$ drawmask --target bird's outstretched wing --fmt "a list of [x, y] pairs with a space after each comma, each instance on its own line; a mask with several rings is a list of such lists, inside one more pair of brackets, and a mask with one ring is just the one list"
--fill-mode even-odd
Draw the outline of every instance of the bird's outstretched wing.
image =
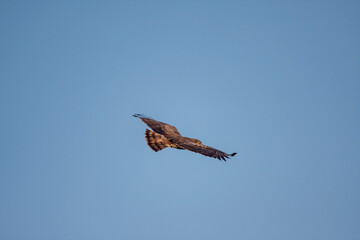
[[214, 148], [204, 145], [200, 143], [193, 142], [186, 139], [180, 139], [175, 143], [179, 146], [187, 150], [202, 154], [203, 155], [210, 157], [217, 158], [217, 159], [226, 161], [226, 158], [228, 158], [236, 155], [236, 153], [228, 154]]
[[176, 136], [181, 136], [176, 127], [170, 125], [159, 121], [157, 121], [146, 116], [141, 114], [135, 114], [132, 116], [140, 118], [145, 124], [146, 124], [155, 132], [159, 134], [163, 135], [169, 138], [172, 138]]

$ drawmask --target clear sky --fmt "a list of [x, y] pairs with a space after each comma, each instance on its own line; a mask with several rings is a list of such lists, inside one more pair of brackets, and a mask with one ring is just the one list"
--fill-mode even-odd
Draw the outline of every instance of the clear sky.
[[[202, 239], [293, 240], [314, 239], [341, 240], [360, 239], [360, 1], [314, 1], [23, 1], [0, 1], [0, 239], [8, 240], [147, 239], [165, 240]], [[199, 139], [204, 143], [229, 153], [239, 152], [232, 160], [224, 162], [187, 151], [168, 149], [155, 153], [147, 146], [144, 138], [145, 124], [131, 116], [135, 113], [144, 113], [156, 119], [176, 126], [182, 135]]]

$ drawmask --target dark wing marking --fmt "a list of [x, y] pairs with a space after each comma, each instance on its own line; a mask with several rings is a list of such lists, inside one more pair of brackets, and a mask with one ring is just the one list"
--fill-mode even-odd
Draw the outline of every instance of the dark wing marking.
[[210, 157], [217, 158], [217, 159], [226, 161], [226, 158], [228, 158], [236, 155], [236, 153], [228, 154], [214, 148], [198, 143], [193, 142], [190, 140], [184, 139], [180, 139], [174, 143], [178, 144], [177, 145], [187, 150], [202, 154], [203, 155]]
[[175, 136], [180, 135], [181, 136], [176, 127], [170, 125], [162, 122], [157, 121], [146, 116], [141, 114], [135, 114], [132, 116], [140, 118], [143, 122], [149, 126], [153, 131], [157, 133], [165, 136], [171, 138]]

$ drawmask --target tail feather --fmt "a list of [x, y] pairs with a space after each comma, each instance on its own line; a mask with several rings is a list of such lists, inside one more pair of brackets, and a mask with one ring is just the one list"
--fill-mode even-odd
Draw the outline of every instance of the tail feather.
[[168, 147], [169, 145], [170, 147], [170, 142], [162, 135], [146, 129], [145, 134], [145, 138], [147, 142], [147, 144], [152, 150], [156, 152]]

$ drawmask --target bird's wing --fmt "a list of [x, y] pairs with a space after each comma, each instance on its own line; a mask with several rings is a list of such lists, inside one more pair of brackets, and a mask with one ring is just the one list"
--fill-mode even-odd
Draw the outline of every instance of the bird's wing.
[[165, 136], [171, 138], [175, 136], [181, 136], [176, 127], [170, 125], [159, 121], [157, 121], [146, 116], [141, 114], [135, 114], [132, 116], [140, 118], [145, 124], [146, 124], [155, 132]]
[[226, 161], [226, 158], [232, 157], [232, 156], [236, 155], [236, 153], [228, 154], [214, 148], [204, 145], [200, 143], [196, 143], [191, 141], [192, 140], [184, 139], [180, 139], [174, 143], [178, 144], [177, 145], [187, 150], [202, 154], [203, 155], [210, 157], [217, 158], [217, 159]]

